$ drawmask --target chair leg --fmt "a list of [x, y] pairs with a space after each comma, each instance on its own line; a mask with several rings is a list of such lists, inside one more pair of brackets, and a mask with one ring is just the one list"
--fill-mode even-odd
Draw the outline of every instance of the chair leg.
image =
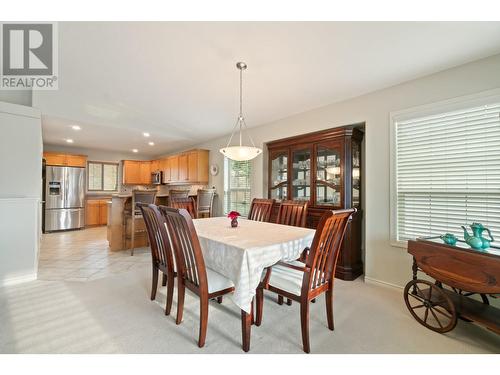
[[334, 329], [333, 305], [333, 290], [330, 289], [326, 291], [325, 299], [326, 303], [326, 308], [327, 316], [328, 328], [333, 331]]
[[168, 275], [167, 290], [167, 297], [166, 302], [165, 315], [169, 315], [171, 310], [174, 288], [174, 276], [172, 272], [171, 271]]
[[276, 302], [280, 305], [284, 304], [283, 303], [283, 296], [279, 295], [278, 296], [278, 302]]
[[152, 270], [152, 279], [151, 296], [151, 300], [155, 300], [157, 290], [158, 280], [158, 276], [159, 270], [155, 267], [153, 265]]
[[310, 353], [309, 330], [309, 301], [305, 300], [304, 299], [301, 303], [301, 309], [300, 307], [301, 317], [301, 329], [302, 333], [303, 351], [307, 353]]
[[200, 301], [200, 327], [198, 345], [201, 349], [205, 344], [206, 335], [208, 322], [208, 299], [206, 298], [201, 298]]
[[162, 286], [166, 286], [167, 284], [167, 275], [163, 273], [162, 278]]
[[178, 298], [177, 311], [177, 315], [176, 324], [180, 324], [182, 320], [185, 292], [185, 288], [184, 281], [182, 278], [178, 277]]
[[256, 317], [255, 324], [256, 326], [260, 326], [262, 322], [263, 308], [263, 291], [262, 287], [257, 289], [256, 298]]
[[293, 305], [292, 304], [292, 300], [288, 298], [287, 299], [286, 304], [289, 306]]
[[134, 211], [132, 211], [131, 229], [131, 256], [135, 255], [134, 254], [135, 240], [135, 222]]
[[218, 296], [220, 297], [216, 297], [218, 298], [216, 299], [218, 304], [222, 304], [223, 300], [223, 296]]

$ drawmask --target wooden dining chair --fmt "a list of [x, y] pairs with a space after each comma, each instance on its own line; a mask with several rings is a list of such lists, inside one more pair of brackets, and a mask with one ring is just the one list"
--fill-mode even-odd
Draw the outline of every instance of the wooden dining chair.
[[[301, 227], [305, 227], [306, 223], [307, 214], [308, 206], [308, 201], [302, 200], [283, 200], [280, 204], [277, 218], [276, 223], [284, 225], [294, 226]], [[278, 295], [278, 304], [283, 305], [283, 296]], [[287, 305], [292, 305], [292, 300], [287, 298]]]
[[176, 276], [173, 254], [165, 224], [167, 223], [156, 205], [140, 203], [138, 205], [142, 213], [145, 223], [148, 235], [151, 250], [152, 260], [152, 279], [151, 300], [155, 300], [157, 289], [159, 272], [162, 272], [162, 286], [167, 286], [167, 294], [165, 311], [165, 315], [169, 315], [172, 305], [174, 286], [174, 279]]
[[191, 197], [187, 197], [185, 198], [180, 198], [172, 199], [170, 203], [171, 208], [184, 209], [190, 214], [193, 219], [197, 218], [197, 213], [195, 207], [195, 202], [193, 198]]
[[268, 269], [257, 290], [257, 314], [255, 324], [260, 327], [262, 321], [263, 307], [263, 290], [268, 290], [296, 301], [300, 303], [302, 339], [304, 352], [310, 353], [309, 330], [309, 302], [321, 294], [326, 293], [326, 305], [328, 328], [334, 331], [333, 306], [333, 292], [335, 269], [348, 223], [356, 209], [342, 210], [326, 212], [322, 217], [316, 231], [310, 251], [304, 264], [298, 261], [286, 262], [280, 262]]
[[213, 216], [213, 204], [215, 193], [215, 189], [198, 189], [197, 191], [196, 210], [196, 214], [197, 218], [204, 217], [206, 214], [209, 218]]
[[305, 227], [308, 207], [308, 201], [294, 200], [285, 200], [281, 202], [279, 207], [277, 219], [276, 223], [285, 225], [301, 227]]
[[251, 203], [250, 210], [248, 215], [248, 219], [251, 220], [265, 222], [269, 222], [271, 216], [272, 210], [275, 200], [276, 199], [268, 199], [254, 198]]
[[160, 206], [160, 210], [166, 219], [167, 225], [167, 229], [171, 239], [176, 261], [177, 269], [178, 291], [177, 317], [176, 324], [180, 324], [182, 320], [185, 292], [185, 288], [187, 288], [200, 297], [200, 322], [198, 346], [203, 347], [205, 343], [208, 320], [208, 304], [210, 299], [217, 298], [234, 291], [234, 284], [228, 279], [222, 275], [205, 267], [205, 264], [198, 237], [190, 215], [185, 209], [177, 209], [169, 207]]

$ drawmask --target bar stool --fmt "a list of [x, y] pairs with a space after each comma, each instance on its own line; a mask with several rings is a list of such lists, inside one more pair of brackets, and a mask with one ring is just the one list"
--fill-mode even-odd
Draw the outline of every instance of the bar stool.
[[169, 194], [168, 196], [169, 202], [169, 206], [171, 206], [171, 204], [172, 200], [179, 199], [188, 198], [190, 190], [179, 190], [171, 189], [173, 190], [169, 190]]
[[213, 204], [215, 193], [215, 189], [197, 189], [197, 200], [196, 209], [198, 218], [204, 217], [204, 215], [208, 215], [208, 217], [213, 217]]
[[[135, 255], [134, 254], [135, 242], [135, 235], [139, 233], [146, 233], [147, 231], [145, 227], [143, 228], [136, 229], [135, 225], [137, 219], [143, 219], [141, 211], [136, 205], [139, 203], [150, 204], [154, 204], [157, 192], [156, 190], [149, 191], [145, 190], [132, 190], [132, 200], [131, 204], [130, 209], [126, 208], [123, 212], [123, 244], [125, 249], [128, 238], [131, 240], [131, 256]], [[127, 224], [130, 219], [130, 235], [127, 234]]]

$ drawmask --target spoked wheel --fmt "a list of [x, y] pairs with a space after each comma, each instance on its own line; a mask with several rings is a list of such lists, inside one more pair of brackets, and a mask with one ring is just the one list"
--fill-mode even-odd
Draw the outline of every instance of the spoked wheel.
[[441, 288], [428, 281], [419, 279], [408, 282], [404, 290], [404, 298], [406, 306], [412, 315], [419, 323], [432, 330], [440, 333], [444, 333], [450, 331], [456, 326], [457, 320], [456, 310], [452, 301]]

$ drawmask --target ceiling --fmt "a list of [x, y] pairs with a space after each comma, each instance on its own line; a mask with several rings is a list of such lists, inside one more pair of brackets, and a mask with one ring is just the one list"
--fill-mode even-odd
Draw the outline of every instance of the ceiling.
[[[500, 53], [500, 22], [224, 22], [122, 22], [84, 23], [60, 22], [59, 27], [59, 89], [55, 91], [35, 91], [32, 104], [42, 110], [44, 142], [50, 144], [66, 144], [66, 138], [74, 138], [74, 146], [128, 152], [135, 147], [141, 154], [153, 156], [184, 148], [229, 133], [235, 123], [238, 110], [238, 72], [234, 64], [241, 60], [249, 64], [244, 76], [244, 112], [248, 126], [256, 126], [311, 109], [367, 93], [481, 58]], [[77, 123], [82, 129], [77, 132], [70, 128]], [[148, 131], [151, 136], [148, 140], [141, 135]], [[146, 144], [151, 140], [155, 142], [154, 147]]]

